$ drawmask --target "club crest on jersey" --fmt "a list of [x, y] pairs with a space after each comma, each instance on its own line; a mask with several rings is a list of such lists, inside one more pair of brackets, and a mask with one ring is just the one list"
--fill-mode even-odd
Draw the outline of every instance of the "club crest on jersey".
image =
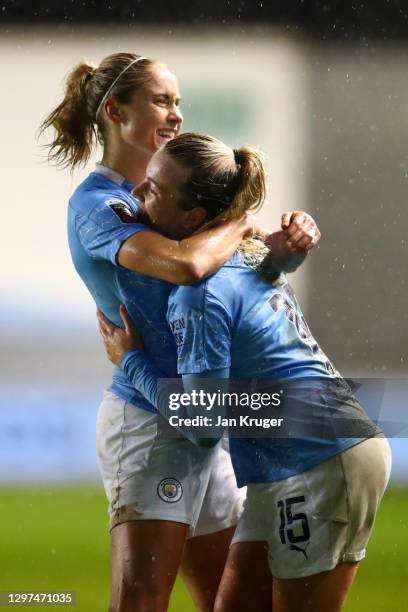
[[134, 223], [136, 220], [135, 216], [129, 203], [118, 199], [109, 199], [104, 202], [115, 212], [115, 214], [119, 217], [122, 222], [127, 223]]
[[175, 503], [179, 501], [182, 497], [183, 493], [183, 489], [181, 484], [178, 480], [174, 478], [169, 477], [164, 479], [158, 484], [157, 491], [160, 498], [164, 501], [168, 503]]

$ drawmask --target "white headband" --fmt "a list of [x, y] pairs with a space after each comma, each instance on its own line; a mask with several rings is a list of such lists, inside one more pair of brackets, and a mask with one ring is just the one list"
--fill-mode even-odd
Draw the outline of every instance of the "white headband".
[[97, 120], [102, 107], [107, 98], [114, 87], [123, 74], [134, 64], [142, 60], [147, 59], [146, 57], [141, 56], [130, 62], [119, 74], [115, 79], [106, 92], [101, 101], [99, 105], [95, 114], [95, 120]]

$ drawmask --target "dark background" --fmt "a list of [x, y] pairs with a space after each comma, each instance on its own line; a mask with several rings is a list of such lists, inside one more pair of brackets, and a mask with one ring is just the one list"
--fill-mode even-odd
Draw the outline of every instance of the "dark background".
[[1, 20], [35, 22], [58, 21], [69, 23], [114, 21], [119, 22], [144, 22], [158, 24], [166, 22], [203, 25], [207, 24], [254, 23], [275, 23], [294, 31], [299, 27], [305, 28], [316, 36], [323, 39], [341, 38], [348, 39], [365, 34], [379, 36], [386, 40], [398, 36], [404, 36], [408, 29], [408, 4], [402, 0], [392, 0], [381, 2], [343, 1], [271, 0], [231, 0], [206, 1], [194, 0], [139, 0], [115, 2], [115, 0], [104, 2], [97, 0], [45, 0], [25, 0], [9, 1], [1, 2]]

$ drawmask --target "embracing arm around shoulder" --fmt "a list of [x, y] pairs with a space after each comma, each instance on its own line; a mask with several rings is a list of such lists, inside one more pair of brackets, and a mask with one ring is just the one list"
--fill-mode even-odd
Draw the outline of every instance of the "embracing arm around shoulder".
[[[261, 235], [277, 259], [276, 263], [283, 268], [286, 259], [293, 257], [293, 246], [297, 248], [297, 257], [300, 249], [309, 250], [318, 240], [320, 233], [310, 221], [293, 213], [287, 229], [274, 234], [268, 234], [259, 227], [253, 215], [247, 214], [237, 220], [233, 220], [180, 241], [172, 240], [152, 230], [132, 217], [132, 211], [128, 212], [128, 203], [113, 199], [98, 201], [89, 212], [71, 209], [73, 220], [71, 231], [91, 258], [110, 260], [115, 265], [120, 265], [133, 271], [159, 278], [177, 285], [186, 285], [193, 284], [217, 271], [231, 256], [244, 238]], [[276, 234], [282, 234], [277, 241]]]
[[283, 214], [281, 230], [271, 233], [261, 228], [252, 215], [248, 214], [240, 218], [194, 235], [181, 241], [171, 240], [154, 231], [139, 232], [129, 237], [122, 245], [116, 258], [120, 265], [134, 271], [163, 279], [174, 284], [183, 285], [193, 284], [217, 271], [231, 256], [238, 247], [242, 239], [256, 234], [260, 236], [271, 251], [270, 257], [282, 271], [293, 272], [304, 260], [307, 254], [319, 242], [321, 234], [313, 218], [301, 210]]
[[201, 232], [183, 240], [179, 241], [169, 239], [154, 231], [139, 232], [129, 237], [122, 245], [117, 256], [117, 260], [120, 265], [134, 271], [156, 277], [169, 282], [180, 285], [193, 284], [218, 270], [232, 255], [244, 237], [252, 236], [253, 230], [253, 221], [251, 215], [245, 215], [239, 219], [228, 222], [212, 229]]

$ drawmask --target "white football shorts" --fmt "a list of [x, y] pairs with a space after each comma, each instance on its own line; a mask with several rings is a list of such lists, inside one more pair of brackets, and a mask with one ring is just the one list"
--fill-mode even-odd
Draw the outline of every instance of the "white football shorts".
[[109, 504], [110, 528], [127, 521], [152, 519], [176, 521], [190, 525], [190, 538], [217, 532], [237, 524], [245, 497], [245, 489], [238, 489], [229, 454], [222, 441], [212, 448], [197, 447], [186, 439], [161, 436], [161, 418], [121, 399], [109, 391], [105, 391], [97, 419], [97, 448], [98, 462]]
[[372, 529], [378, 507], [388, 482], [391, 466], [391, 451], [386, 438], [378, 436], [364, 441], [305, 472], [277, 482], [248, 485], [244, 511], [239, 521], [232, 543], [258, 541], [265, 541], [268, 545], [269, 566], [273, 577], [280, 579], [300, 578], [333, 569], [338, 563], [359, 561], [365, 557], [365, 551]]

